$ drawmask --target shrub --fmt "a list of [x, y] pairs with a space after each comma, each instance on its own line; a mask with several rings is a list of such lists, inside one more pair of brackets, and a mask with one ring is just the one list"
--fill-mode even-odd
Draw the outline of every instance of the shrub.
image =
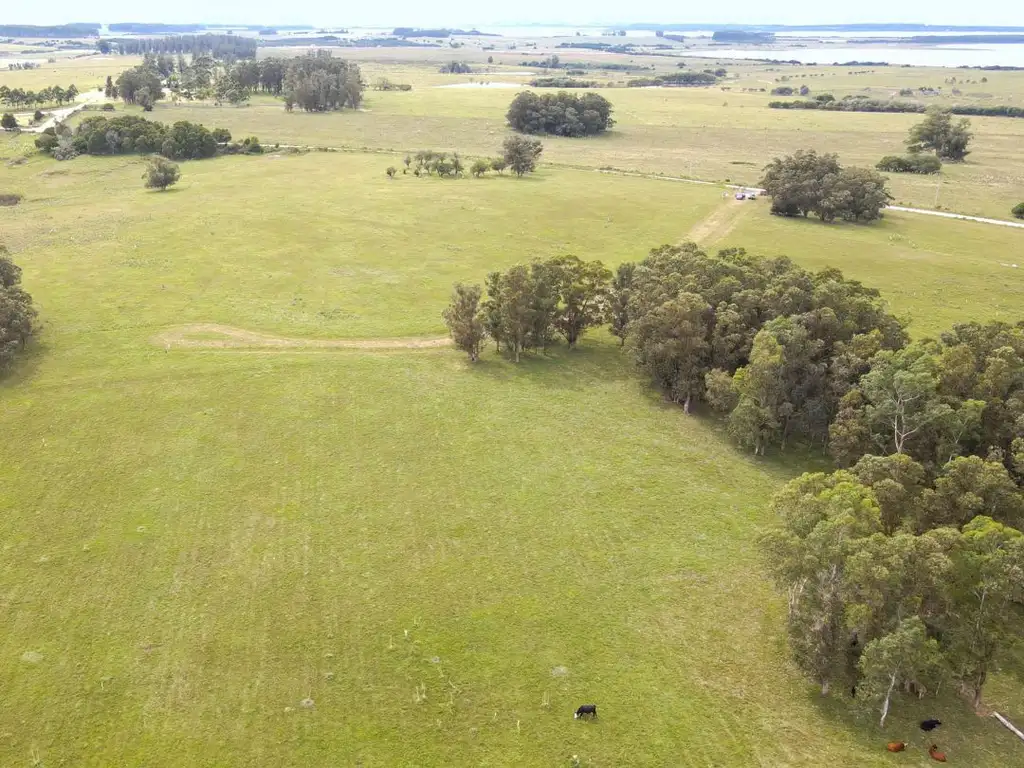
[[18, 124], [17, 120], [12, 113], [4, 113], [0, 119], [0, 128], [9, 131], [18, 130]]
[[389, 166], [386, 170], [386, 175], [391, 179], [393, 179], [397, 172], [397, 169], [393, 166]]
[[161, 157], [153, 157], [148, 162], [148, 167], [142, 177], [146, 188], [164, 190], [177, 182], [180, 178], [180, 170], [178, 165]]
[[37, 109], [34, 113], [33, 118], [34, 122], [40, 122], [45, 119], [45, 115], [42, 111]]
[[115, 105], [111, 103], [105, 103], [99, 108], [103, 111], [115, 111]]
[[223, 144], [230, 142], [232, 137], [229, 130], [222, 128], [216, 128], [211, 131], [211, 135], [216, 143]]
[[483, 159], [478, 159], [473, 162], [470, 170], [471, 174], [476, 177], [479, 178], [491, 168], [491, 163]]
[[794, 88], [787, 86], [780, 86], [772, 89], [771, 94], [773, 95], [790, 96], [794, 94]]
[[928, 154], [918, 154], [902, 156], [891, 155], [883, 157], [876, 165], [877, 169], [885, 172], [902, 173], [931, 174], [940, 172], [942, 165], [938, 157]]
[[64, 135], [57, 138], [57, 143], [52, 152], [54, 159], [60, 161], [71, 160], [79, 154], [78, 148], [74, 140], [71, 136]]
[[22, 200], [22, 196], [17, 193], [0, 193], [0, 206], [15, 206]]
[[1020, 219], [1024, 219], [1024, 201], [1015, 206], [1012, 210], [1012, 215], [1016, 218]]

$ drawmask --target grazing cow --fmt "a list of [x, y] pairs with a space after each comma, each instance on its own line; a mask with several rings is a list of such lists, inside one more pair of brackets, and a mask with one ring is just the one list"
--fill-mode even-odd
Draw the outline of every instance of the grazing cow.
[[905, 750], [907, 745], [906, 742], [889, 742], [886, 747], [888, 751], [893, 752], [901, 752]]
[[596, 704], [584, 704], [577, 709], [574, 715], [574, 719], [580, 719], [586, 716], [593, 718], [596, 718], [597, 714], [597, 708]]
[[931, 758], [939, 762], [945, 762], [947, 761], [945, 753], [938, 751], [937, 745], [934, 744], [930, 746], [928, 751]]
[[920, 725], [921, 730], [928, 732], [933, 730], [938, 727], [942, 724], [940, 720], [934, 719], [928, 719], [921, 722]]

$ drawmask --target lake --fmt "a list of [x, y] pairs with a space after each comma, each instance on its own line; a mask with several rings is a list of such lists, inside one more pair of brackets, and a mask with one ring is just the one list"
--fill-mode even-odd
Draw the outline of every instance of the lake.
[[688, 50], [684, 56], [721, 59], [765, 59], [796, 60], [806, 64], [829, 64], [848, 61], [883, 61], [895, 65], [947, 67], [974, 66], [1013, 66], [1024, 67], [1024, 44], [964, 44], [912, 47], [903, 48], [885, 45], [868, 45], [853, 46], [741, 49], [735, 48], [717, 47], [710, 49]]

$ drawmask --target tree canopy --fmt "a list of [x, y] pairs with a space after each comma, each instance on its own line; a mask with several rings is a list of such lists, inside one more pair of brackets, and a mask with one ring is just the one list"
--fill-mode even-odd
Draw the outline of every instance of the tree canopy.
[[507, 113], [508, 124], [515, 130], [525, 133], [577, 137], [593, 135], [603, 132], [614, 125], [611, 103], [598, 93], [575, 94], [563, 91], [540, 94], [525, 90], [514, 98]]

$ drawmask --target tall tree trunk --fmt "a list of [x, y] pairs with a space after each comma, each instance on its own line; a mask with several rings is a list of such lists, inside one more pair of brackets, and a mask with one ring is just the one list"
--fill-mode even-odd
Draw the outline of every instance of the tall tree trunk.
[[885, 721], [887, 717], [890, 706], [891, 697], [896, 681], [896, 672], [893, 672], [890, 680], [890, 684], [885, 697], [881, 711], [880, 727], [884, 727]]

